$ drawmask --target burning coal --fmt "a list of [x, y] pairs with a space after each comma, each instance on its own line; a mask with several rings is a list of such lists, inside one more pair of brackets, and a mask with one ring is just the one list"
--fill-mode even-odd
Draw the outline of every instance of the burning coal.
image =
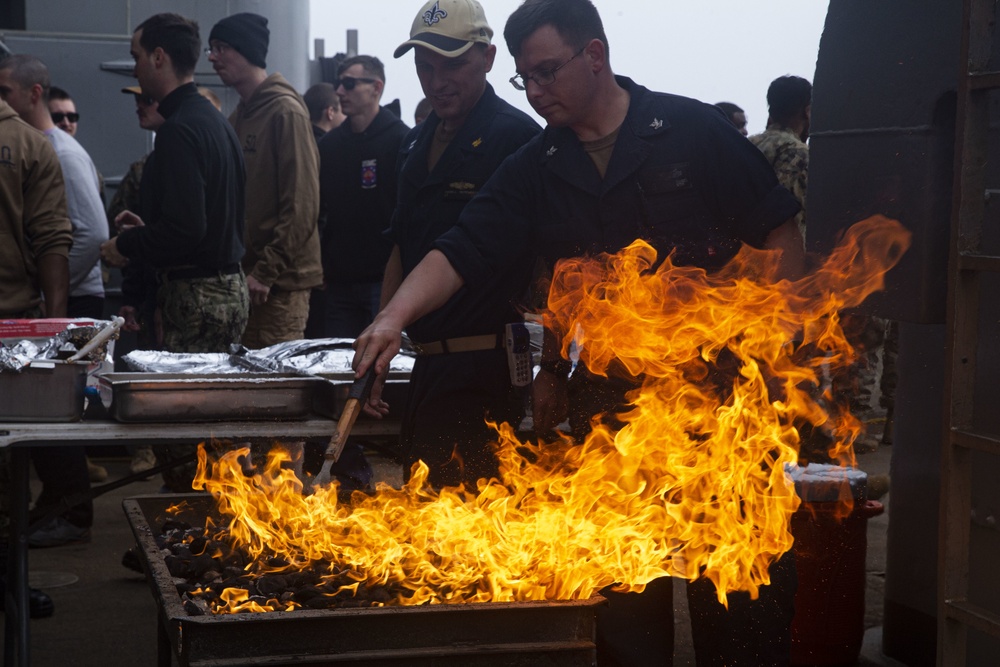
[[[617, 418], [626, 425], [616, 431], [599, 422], [584, 443], [520, 444], [508, 424], [497, 425], [501, 480], [479, 480], [477, 488], [430, 489], [422, 465], [401, 490], [382, 485], [372, 497], [355, 493], [350, 504], [339, 503], [335, 487], [307, 495], [280, 453], [251, 477], [244, 474], [240, 459], [247, 450], [226, 453], [210, 465], [202, 450], [196, 483], [215, 497], [227, 523], [218, 536], [246, 555], [247, 572], [321, 570], [320, 584], [341, 588], [346, 571], [351, 581], [396, 590], [391, 604], [584, 599], [616, 582], [622, 590], [640, 591], [658, 576], [707, 577], [715, 583], [720, 601], [737, 589], [755, 594], [768, 580], [768, 566], [793, 546], [788, 522], [799, 503], [785, 469], [797, 462], [802, 427], [822, 428], [834, 441], [830, 454], [848, 460], [861, 425], [849, 414], [832, 406], [819, 378], [822, 365], [848, 364], [854, 354], [839, 325], [839, 314], [883, 287], [883, 277], [908, 247], [909, 235], [898, 222], [878, 217], [854, 225], [834, 252], [810, 275], [798, 281], [776, 280], [777, 254], [744, 247], [732, 262], [715, 274], [658, 260], [652, 247], [639, 241], [615, 255], [565, 261], [557, 267], [548, 301], [547, 324], [564, 333], [564, 353], [575, 338], [582, 359], [593, 373], [632, 375], [639, 386], [629, 396], [631, 408]], [[212, 613], [245, 611], [245, 605], [213, 602]], [[252, 610], [287, 609], [296, 605], [284, 603]]]

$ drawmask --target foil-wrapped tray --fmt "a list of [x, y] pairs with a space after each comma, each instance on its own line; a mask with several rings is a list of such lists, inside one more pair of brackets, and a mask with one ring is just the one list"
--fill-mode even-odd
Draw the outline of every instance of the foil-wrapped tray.
[[330, 386], [323, 379], [306, 377], [296, 374], [217, 373], [213, 374], [181, 373], [109, 373], [99, 377], [102, 400], [115, 420], [126, 422], [264, 420], [283, 419], [304, 419], [310, 416], [321, 387]]

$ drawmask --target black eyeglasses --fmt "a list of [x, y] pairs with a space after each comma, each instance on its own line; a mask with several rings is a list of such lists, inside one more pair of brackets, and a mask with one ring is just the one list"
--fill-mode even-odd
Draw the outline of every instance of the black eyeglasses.
[[343, 86], [346, 91], [350, 91], [354, 89], [358, 83], [373, 83], [378, 80], [373, 78], [356, 77], [344, 76], [339, 78], [337, 87]]
[[214, 45], [209, 46], [204, 49], [204, 53], [208, 56], [214, 55], [216, 56], [220, 56], [226, 53], [230, 47], [228, 44], [219, 42]]
[[71, 123], [77, 123], [80, 117], [79, 113], [75, 112], [66, 113], [62, 112], [52, 112], [51, 117], [52, 121], [57, 124], [62, 122], [63, 120], [67, 120]]
[[541, 70], [535, 72], [531, 74], [516, 74], [508, 80], [515, 89], [522, 91], [526, 90], [527, 81], [533, 81], [540, 86], [547, 86], [552, 84], [555, 80], [555, 73], [567, 65], [584, 51], [586, 47], [586, 44], [569, 59], [553, 69]]

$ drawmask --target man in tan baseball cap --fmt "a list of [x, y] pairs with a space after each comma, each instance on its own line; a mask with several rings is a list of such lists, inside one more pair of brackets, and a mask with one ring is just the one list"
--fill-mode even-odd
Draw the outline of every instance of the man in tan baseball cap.
[[[398, 58], [412, 49], [416, 73], [433, 112], [403, 140], [397, 205], [388, 234], [394, 243], [382, 289], [383, 304], [389, 300], [403, 279], [433, 248], [434, 239], [455, 224], [465, 203], [470, 201], [504, 160], [540, 131], [536, 122], [498, 97], [487, 81], [497, 51], [483, 9], [476, 0], [430, 0], [417, 12], [408, 39], [393, 54]], [[511, 266], [497, 272], [490, 287], [453, 296], [441, 309], [414, 323], [409, 332], [425, 353], [415, 361], [400, 440], [407, 472], [418, 459], [429, 465], [429, 483], [439, 487], [465, 483], [474, 489], [477, 478], [498, 475], [497, 460], [488, 443], [496, 437], [485, 424], [486, 415], [499, 422], [520, 423], [523, 387], [512, 385], [506, 352], [501, 344], [505, 324], [521, 318], [513, 306], [530, 276], [529, 267]], [[447, 420], [430, 418], [443, 413], [452, 416]], [[373, 392], [376, 406], [381, 401], [379, 391]]]
[[490, 45], [493, 32], [487, 22], [482, 6], [475, 0], [429, 0], [414, 19], [410, 33], [410, 39], [399, 46], [394, 53], [394, 58], [399, 58], [414, 46], [422, 46], [447, 57], [456, 57], [462, 55], [475, 43]]

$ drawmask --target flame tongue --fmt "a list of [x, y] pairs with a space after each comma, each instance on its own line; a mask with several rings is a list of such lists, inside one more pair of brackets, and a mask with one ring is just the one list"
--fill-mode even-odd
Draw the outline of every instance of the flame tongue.
[[839, 438], [834, 451], [849, 455], [858, 421], [829, 407], [816, 392], [821, 364], [848, 363], [854, 353], [839, 327], [838, 311], [856, 305], [877, 288], [908, 245], [908, 233], [897, 222], [877, 217], [853, 226], [839, 247], [816, 272], [801, 280], [774, 282], [777, 255], [746, 248], [717, 275], [664, 261], [657, 267], [654, 250], [640, 241], [614, 256], [568, 260], [556, 267], [546, 323], [562, 332], [565, 352], [576, 334], [582, 360], [592, 373], [640, 377], [617, 431], [598, 421], [584, 443], [520, 444], [507, 424], [497, 426], [502, 480], [480, 480], [478, 489], [430, 490], [421, 466], [402, 490], [381, 486], [373, 497], [355, 494], [351, 507], [338, 504], [335, 489], [322, 489], [306, 497], [293, 473], [280, 465], [287, 457], [273, 456], [263, 471], [247, 479], [238, 463], [242, 452], [227, 452], [211, 468], [202, 454], [197, 482], [216, 496], [233, 542], [256, 559], [256, 568], [277, 553], [291, 570], [322, 561], [351, 569], [354, 581], [403, 586], [394, 603], [582, 599], [615, 582], [624, 590], [642, 590], [649, 581], [665, 575], [713, 580], [721, 602], [734, 589], [752, 593], [768, 582], [768, 566], [792, 547], [789, 520], [799, 502], [784, 470], [798, 461], [798, 427], [809, 423]]

